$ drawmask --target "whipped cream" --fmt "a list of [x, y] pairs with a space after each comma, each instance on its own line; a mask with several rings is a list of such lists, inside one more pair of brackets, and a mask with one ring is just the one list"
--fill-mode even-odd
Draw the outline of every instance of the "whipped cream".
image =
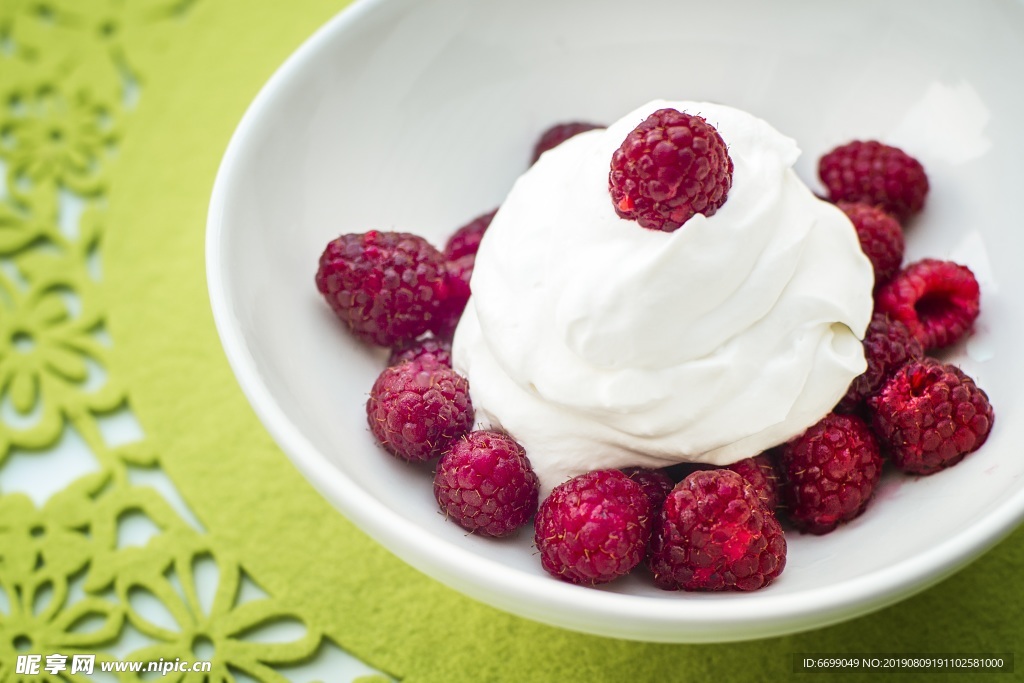
[[[685, 461], [724, 465], [752, 456], [802, 432], [830, 411], [866, 366], [860, 341], [872, 314], [873, 273], [850, 222], [839, 209], [815, 197], [791, 169], [800, 152], [795, 142], [756, 117], [736, 109], [711, 103], [654, 101], [636, 110], [606, 129], [581, 133], [543, 155], [515, 184], [481, 241], [472, 278], [472, 296], [454, 337], [454, 366], [468, 378], [480, 427], [505, 429], [524, 446], [545, 493], [563, 480], [590, 470], [631, 466], [658, 467]], [[705, 117], [723, 136], [734, 164], [733, 182], [727, 200], [711, 218], [698, 214], [671, 234], [645, 229], [616, 215], [607, 187], [611, 155], [635, 126], [662, 106]]]

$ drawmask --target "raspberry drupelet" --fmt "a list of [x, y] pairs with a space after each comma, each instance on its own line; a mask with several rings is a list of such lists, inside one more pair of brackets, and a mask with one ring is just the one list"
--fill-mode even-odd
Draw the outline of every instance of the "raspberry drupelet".
[[972, 271], [965, 266], [949, 261], [927, 258], [909, 265], [877, 291], [875, 298], [876, 310], [902, 322], [921, 343], [926, 351], [948, 346], [958, 341], [968, 333], [980, 312], [980, 288]]
[[768, 585], [783, 572], [786, 561], [786, 543], [782, 529], [775, 515], [762, 504], [752, 485], [736, 472], [724, 469], [694, 471], [675, 487], [666, 499], [662, 512], [657, 518], [652, 536], [649, 562], [657, 587], [667, 590], [706, 591], [753, 591]]
[[980, 448], [987, 439], [994, 421], [994, 414], [986, 393], [976, 385], [973, 379], [954, 366], [928, 357], [904, 364], [868, 403], [872, 413], [872, 425], [897, 468], [915, 474], [931, 474], [959, 462], [968, 454]]
[[441, 253], [421, 237], [407, 233], [370, 231], [362, 234], [345, 234], [330, 242], [321, 255], [315, 281], [318, 289], [339, 319], [359, 338], [367, 342], [383, 346], [391, 346], [415, 338], [429, 329], [443, 309], [450, 295], [450, 287], [444, 258]]
[[654, 112], [631, 132], [612, 156], [609, 177], [609, 189], [616, 212], [622, 218], [634, 220], [645, 228], [670, 232], [679, 228], [696, 214], [711, 216], [725, 203], [732, 183], [733, 164], [723, 140], [716, 129], [701, 117], [666, 108]]
[[876, 438], [863, 420], [856, 416], [831, 413], [801, 434], [782, 446], [780, 460], [784, 481], [783, 492], [789, 520], [800, 530], [820, 535], [832, 531], [840, 524], [855, 518], [864, 511], [881, 478], [882, 462]]
[[423, 356], [386, 368], [379, 376], [373, 386], [366, 407], [369, 427], [381, 445], [393, 455], [407, 461], [427, 461], [442, 454], [454, 440], [464, 435], [472, 427], [473, 415], [468, 382], [449, 367], [438, 362], [431, 356]]
[[537, 510], [539, 486], [538, 480], [521, 445], [506, 434], [490, 431], [474, 431], [455, 441], [439, 461], [434, 480], [434, 494], [442, 511], [451, 519], [470, 532], [486, 536], [499, 537], [508, 535], [524, 525]]
[[830, 199], [835, 202], [858, 202], [879, 207], [902, 223], [922, 209], [930, 186], [923, 165], [901, 149], [872, 140], [868, 141], [853, 141], [832, 150], [820, 159], [818, 170], [820, 178], [828, 190]]
[[535, 520], [535, 543], [540, 553], [542, 566], [551, 575], [568, 582], [578, 584], [597, 584], [609, 582], [631, 571], [645, 556], [651, 535], [652, 514], [650, 501], [640, 485], [619, 470], [596, 470], [576, 477], [556, 487], [541, 504]]

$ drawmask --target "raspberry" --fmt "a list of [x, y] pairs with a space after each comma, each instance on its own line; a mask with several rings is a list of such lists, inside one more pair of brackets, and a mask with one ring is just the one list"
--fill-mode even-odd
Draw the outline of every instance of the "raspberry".
[[535, 520], [535, 542], [540, 554], [543, 568], [555, 577], [575, 584], [595, 584], [608, 582], [627, 573], [644, 558], [650, 538], [652, 519], [650, 502], [640, 485], [618, 470], [597, 470], [576, 477], [556, 487], [541, 504]]
[[470, 296], [470, 281], [475, 263], [475, 256], [484, 233], [489, 226], [498, 209], [495, 209], [477, 217], [457, 230], [449, 239], [445, 247], [444, 254], [447, 261], [445, 265], [446, 279], [450, 294], [431, 328], [438, 337], [450, 339], [453, 335], [466, 304]]
[[465, 434], [472, 427], [473, 417], [468, 382], [450, 368], [439, 363], [431, 357], [425, 356], [384, 369], [375, 382], [366, 405], [369, 426], [378, 441], [391, 453], [402, 459], [412, 461], [426, 461], [443, 453], [451, 442]]
[[636, 220], [642, 227], [670, 232], [676, 230], [695, 214], [712, 215], [725, 203], [732, 182], [733, 163], [718, 131], [701, 117], [682, 113], [672, 109], [662, 109], [653, 113], [630, 133], [612, 156], [609, 183], [611, 197], [618, 215], [622, 218]]
[[441, 509], [460, 526], [473, 533], [495, 537], [506, 536], [525, 524], [538, 508], [539, 483], [523, 448], [508, 435], [490, 431], [475, 431], [454, 442], [439, 462], [434, 479], [434, 494]]
[[977, 449], [986, 441], [994, 420], [994, 414], [986, 393], [968, 376], [956, 367], [930, 358], [907, 362], [869, 402], [872, 413], [872, 426], [887, 449], [894, 464], [901, 470], [917, 474], [930, 474], [955, 464]]
[[330, 242], [321, 255], [315, 280], [318, 289], [337, 316], [362, 340], [383, 346], [390, 346], [416, 337], [428, 329], [449, 295], [449, 288], [443, 256], [422, 237], [405, 233], [371, 231], [363, 234], [345, 234]]
[[475, 255], [467, 255], [445, 263], [445, 274], [449, 295], [442, 305], [431, 326], [431, 331], [438, 337], [442, 339], [451, 340], [471, 295], [469, 282], [472, 274], [475, 259]]
[[444, 251], [445, 258], [451, 261], [467, 256], [475, 256], [484, 233], [489, 226], [498, 209], [497, 208], [489, 212], [481, 215], [461, 227], [448, 239]]
[[465, 303], [468, 299], [470, 292], [470, 282], [475, 264], [475, 255], [469, 254], [448, 262], [446, 267], [454, 291], [453, 298], [462, 301], [462, 308], [464, 308]]
[[531, 161], [531, 165], [536, 162], [543, 153], [559, 145], [566, 140], [582, 132], [603, 128], [599, 125], [585, 122], [569, 122], [555, 125], [547, 129], [536, 143]]
[[820, 159], [818, 172], [833, 201], [860, 202], [879, 207], [902, 223], [922, 209], [930, 185], [922, 165], [915, 159], [899, 149], [876, 141], [854, 141], [831, 150]]
[[661, 508], [665, 499], [674, 486], [673, 480], [662, 470], [649, 469], [638, 467], [621, 470], [631, 479], [640, 485], [651, 504], [652, 512], [656, 514]]
[[650, 565], [656, 586], [665, 590], [712, 591], [732, 590], [749, 591], [766, 586], [782, 572], [786, 561], [786, 542], [780, 525], [774, 514], [764, 507], [750, 483], [737, 473], [724, 469], [697, 471], [689, 475], [673, 489], [656, 521], [651, 543]]
[[741, 460], [726, 467], [741, 475], [746, 481], [752, 485], [756, 494], [768, 510], [775, 510], [779, 504], [779, 477], [774, 462], [773, 456], [769, 451], [758, 455]]
[[906, 326], [883, 313], [874, 313], [864, 335], [864, 358], [867, 362], [867, 369], [853, 380], [835, 410], [845, 413], [854, 413], [863, 406], [864, 401], [882, 388], [883, 383], [908, 360], [915, 360], [925, 356], [925, 350], [920, 341], [910, 333]]
[[883, 313], [876, 313], [868, 327], [863, 341], [864, 353], [868, 368], [851, 383], [846, 393], [837, 406], [837, 412], [855, 412], [863, 406], [864, 402], [878, 391], [886, 379], [907, 361], [919, 359], [924, 355], [922, 345], [903, 323], [892, 319]]
[[783, 492], [790, 520], [800, 529], [815, 534], [825, 534], [862, 513], [880, 480], [882, 464], [877, 441], [865, 422], [856, 416], [831, 413], [802, 434], [783, 445], [780, 460], [784, 481]]
[[885, 282], [898, 272], [903, 258], [905, 245], [903, 232], [899, 222], [879, 208], [866, 204], [839, 201], [837, 205], [847, 216], [854, 225], [863, 251], [873, 266], [876, 287]]
[[980, 311], [980, 288], [970, 268], [952, 262], [933, 259], [924, 259], [908, 266], [877, 291], [875, 299], [876, 309], [903, 323], [922, 344], [926, 351], [951, 345], [963, 337], [971, 328]]
[[416, 360], [428, 355], [438, 363], [451, 367], [452, 363], [451, 354], [451, 344], [445, 340], [430, 336], [401, 344], [393, 348], [388, 361], [389, 367], [407, 361]]

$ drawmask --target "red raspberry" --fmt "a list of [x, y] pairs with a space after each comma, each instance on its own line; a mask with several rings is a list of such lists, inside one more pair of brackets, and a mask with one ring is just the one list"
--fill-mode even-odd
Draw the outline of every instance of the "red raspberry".
[[470, 294], [470, 282], [475, 264], [475, 254], [469, 254], [448, 262], [447, 266], [447, 270], [454, 293], [452, 298], [462, 301], [462, 309]]
[[758, 455], [741, 460], [726, 467], [741, 475], [746, 481], [752, 485], [756, 494], [768, 510], [774, 511], [779, 506], [779, 478], [772, 452], [766, 452]]
[[448, 239], [444, 251], [445, 258], [451, 261], [467, 256], [475, 256], [483, 236], [493, 219], [498, 209], [497, 208], [489, 212], [481, 215], [461, 227]]
[[862, 250], [871, 262], [873, 267], [876, 287], [888, 280], [899, 271], [903, 259], [905, 244], [902, 227], [894, 218], [879, 208], [866, 204], [839, 201], [837, 205], [848, 217], [856, 229]]
[[968, 376], [956, 367], [930, 358], [925, 358], [904, 364], [869, 402], [872, 413], [872, 425], [879, 438], [887, 447], [893, 462], [899, 469], [916, 474], [930, 474], [955, 464], [977, 449], [986, 441], [994, 420], [994, 414], [986, 393]]
[[782, 446], [780, 462], [784, 480], [783, 493], [790, 520], [801, 530], [815, 534], [825, 534], [862, 513], [880, 480], [882, 464], [877, 441], [863, 420], [856, 416], [831, 413], [803, 433]]
[[539, 483], [523, 448], [508, 435], [490, 431], [475, 431], [456, 441], [441, 458], [434, 479], [434, 495], [445, 514], [466, 530], [482, 535], [498, 537], [510, 534], [526, 523], [538, 508]]
[[461, 227], [449, 238], [444, 251], [447, 262], [445, 266], [446, 276], [450, 294], [431, 328], [437, 336], [448, 339], [452, 337], [470, 296], [470, 281], [475, 263], [475, 256], [484, 233], [489, 226], [498, 209], [495, 209], [477, 217]]
[[664, 471], [637, 467], [633, 467], [622, 470], [632, 480], [639, 484], [651, 503], [652, 511], [655, 515], [661, 508], [665, 499], [674, 486], [674, 482]]
[[669, 109], [662, 109], [653, 113], [630, 133], [612, 156], [609, 183], [610, 192], [617, 214], [622, 218], [636, 220], [642, 227], [670, 232], [676, 230], [695, 214], [712, 215], [725, 203], [732, 182], [733, 165], [725, 144], [717, 130], [702, 118]]
[[452, 363], [451, 354], [451, 345], [448, 341], [431, 336], [403, 343], [393, 348], [387, 364], [391, 366], [407, 361], [416, 360], [429, 355], [436, 362], [451, 367]]
[[868, 327], [863, 341], [864, 353], [868, 368], [851, 383], [846, 393], [837, 406], [837, 411], [846, 412], [857, 412], [868, 398], [875, 394], [892, 374], [907, 361], [920, 359], [924, 354], [922, 345], [903, 323], [892, 319], [883, 313], [876, 313]]
[[448, 287], [449, 295], [442, 305], [431, 326], [431, 331], [439, 338], [451, 341], [471, 294], [469, 281], [472, 274], [475, 259], [475, 255], [467, 255], [452, 261], [448, 261], [445, 265], [445, 274]]
[[875, 299], [876, 311], [887, 313], [890, 317], [903, 323], [922, 344], [926, 351], [951, 345], [963, 337], [971, 328], [980, 311], [980, 288], [970, 268], [952, 262], [933, 259], [924, 259], [908, 266], [877, 291]]
[[929, 186], [927, 177], [921, 164], [902, 150], [876, 141], [854, 141], [833, 149], [819, 160], [819, 175], [833, 201], [860, 202], [879, 207], [902, 223], [908, 218], [922, 209]]
[[786, 542], [780, 525], [774, 514], [764, 507], [750, 483], [734, 471], [723, 469], [696, 471], [687, 476], [668, 496], [661, 514], [657, 517], [651, 543], [650, 564], [656, 586], [665, 590], [712, 591], [730, 590], [751, 591], [767, 585], [782, 572], [786, 561]]
[[650, 539], [652, 519], [650, 502], [640, 485], [618, 470], [597, 470], [578, 476], [556, 487], [541, 504], [535, 520], [535, 542], [540, 554], [543, 568], [557, 578], [576, 584], [596, 584], [608, 582], [627, 573], [643, 559]]
[[342, 235], [328, 244], [320, 258], [316, 281], [317, 287], [338, 317], [362, 340], [387, 347], [417, 337], [429, 328], [449, 295], [449, 289], [443, 256], [422, 237], [405, 233], [370, 231], [366, 233]]
[[391, 453], [402, 459], [412, 461], [426, 461], [443, 453], [452, 442], [466, 433], [472, 427], [473, 417], [468, 382], [450, 368], [439, 363], [431, 357], [425, 356], [384, 369], [376, 380], [366, 405], [369, 427], [380, 443]]
[[555, 125], [547, 129], [536, 143], [531, 161], [531, 165], [536, 162], [543, 153], [559, 145], [566, 140], [580, 133], [602, 128], [600, 125], [584, 122], [569, 122]]

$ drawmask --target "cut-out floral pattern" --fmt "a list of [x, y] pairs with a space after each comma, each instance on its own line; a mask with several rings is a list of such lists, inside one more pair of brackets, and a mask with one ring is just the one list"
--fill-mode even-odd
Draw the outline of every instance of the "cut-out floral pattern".
[[96, 507], [91, 495], [106, 482], [107, 474], [102, 472], [78, 479], [69, 486], [55, 494], [40, 509], [24, 494], [12, 494], [0, 497], [0, 577], [15, 585], [29, 581], [36, 574], [66, 578], [75, 574], [84, 568], [95, 551], [90, 541]]
[[11, 424], [0, 434], [0, 463], [4, 452], [12, 445], [38, 448], [53, 442], [63, 427], [65, 417], [73, 418], [85, 412], [104, 412], [112, 409], [123, 400], [122, 393], [110, 384], [98, 387], [90, 386], [90, 367], [99, 368], [105, 365], [107, 350], [92, 332], [100, 322], [100, 317], [77, 293], [84, 288], [78, 279], [53, 277], [41, 284], [29, 284], [25, 289], [0, 272], [0, 400], [8, 401], [19, 419], [17, 424]]
[[[311, 655], [321, 640], [320, 633], [300, 622], [304, 634], [285, 643], [258, 637], [261, 630], [283, 620], [298, 621], [296, 617], [286, 612], [271, 597], [239, 602], [242, 568], [223, 551], [216, 554], [197, 535], [195, 545], [182, 549], [182, 539], [171, 536], [153, 538], [151, 545], [165, 550], [166, 561], [150, 567], [148, 572], [121, 571], [116, 579], [117, 590], [132, 625], [157, 642], [128, 655], [131, 661], [186, 660], [207, 659], [212, 662], [212, 671], [207, 675], [210, 680], [232, 680], [232, 669], [244, 672], [259, 681], [287, 681], [270, 666], [295, 663]], [[207, 586], [213, 597], [204, 604], [203, 588], [195, 571], [196, 562], [205, 558], [215, 563], [216, 586]], [[161, 604], [173, 623], [158, 624], [134, 607], [140, 595]], [[176, 680], [192, 681], [187, 675]]]
[[[19, 676], [13, 669], [18, 654], [96, 654], [97, 661], [114, 660], [108, 649], [131, 627], [150, 643], [125, 657], [129, 661], [211, 660], [212, 672], [159, 676], [165, 682], [232, 683], [242, 673], [259, 681], [285, 681], [275, 667], [297, 664], [326, 643], [320, 630], [253, 585], [224, 542], [185, 522], [185, 513], [150, 487], [132, 484], [132, 467], [160, 468], [160, 450], [146, 438], [110, 445], [103, 431], [103, 419], [132, 408], [128, 393], [110, 370], [111, 341], [102, 304], [102, 236], [107, 227], [108, 174], [149, 62], [180, 26], [196, 0], [0, 0], [0, 471], [12, 462], [12, 453], [34, 460], [72, 431], [94, 457], [97, 468], [39, 503], [21, 493], [0, 493], [0, 682], [87, 681], [92, 677], [62, 672]], [[129, 522], [146, 527], [148, 536], [130, 543], [123, 542]], [[140, 677], [124, 672], [118, 680], [137, 681]]]
[[101, 46], [123, 52], [126, 48], [123, 37], [152, 27], [156, 24], [183, 13], [193, 4], [194, 0], [54, 0], [51, 4], [56, 14], [80, 30], [85, 37], [93, 39]]
[[9, 116], [6, 121], [0, 151], [8, 164], [8, 186], [11, 193], [17, 195], [23, 193], [23, 188], [52, 184], [69, 188], [83, 195], [97, 194], [103, 187], [103, 156], [113, 134], [102, 126], [104, 109], [82, 98], [70, 98], [55, 88], [43, 88], [20, 101], [17, 115]]
[[56, 197], [52, 191], [38, 188], [15, 201], [0, 202], [0, 255], [9, 255], [18, 253], [31, 244], [44, 241], [58, 243], [64, 241], [58, 226], [58, 213]]
[[[95, 596], [86, 596], [74, 602], [70, 601], [67, 581], [52, 577], [38, 577], [29, 583], [10, 583], [0, 578], [0, 592], [4, 593], [5, 611], [0, 611], [0, 681], [33, 680], [18, 676], [12, 671], [18, 654], [37, 653], [70, 655], [79, 654], [97, 654], [98, 662], [111, 657], [100, 654], [100, 648], [114, 639], [121, 630], [124, 616], [119, 605]], [[50, 677], [43, 673], [36, 680], [89, 680], [81, 677]]]

